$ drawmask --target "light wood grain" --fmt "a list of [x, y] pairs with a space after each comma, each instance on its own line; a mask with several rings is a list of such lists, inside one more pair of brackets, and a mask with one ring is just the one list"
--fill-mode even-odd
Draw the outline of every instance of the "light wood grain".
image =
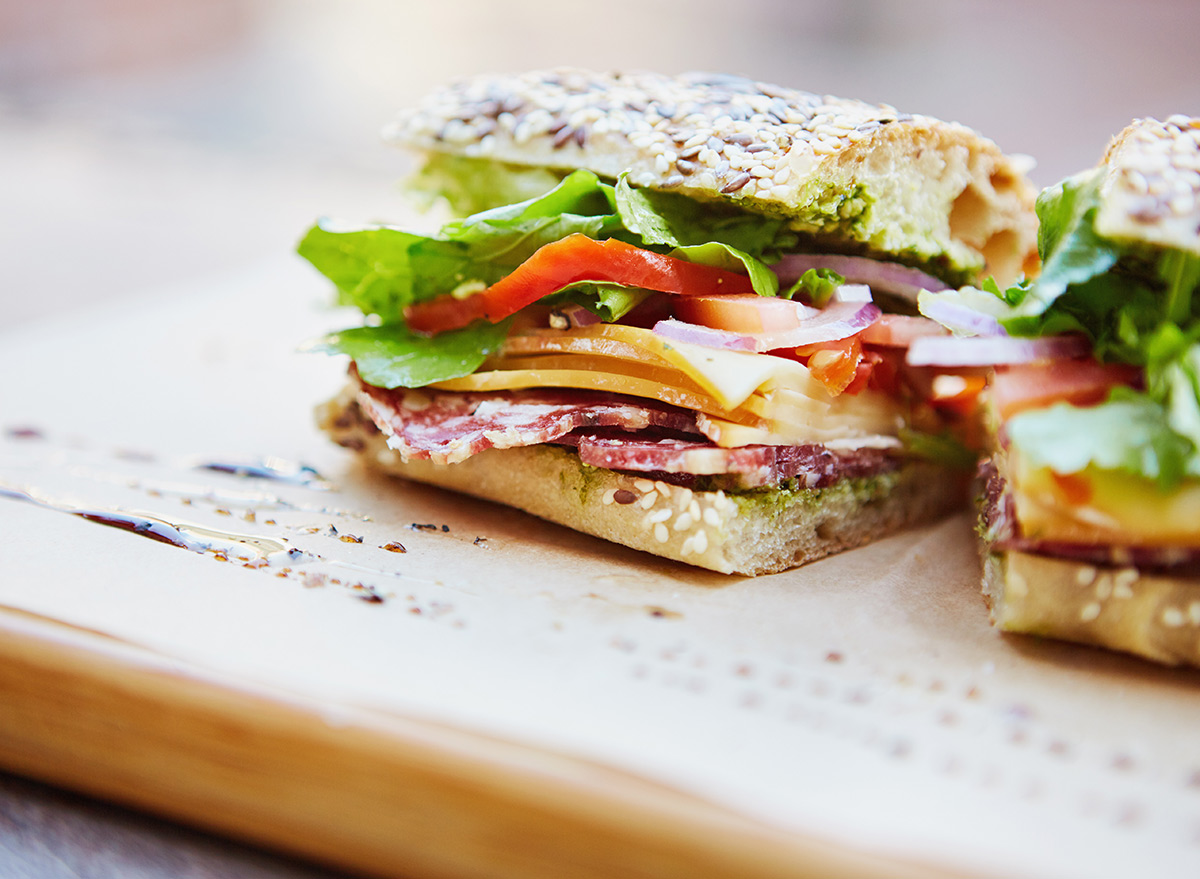
[[702, 802], [610, 769], [417, 721], [347, 711], [242, 688], [104, 638], [7, 611], [0, 618], [0, 761], [22, 773], [331, 864], [380, 876], [445, 877], [690, 877], [931, 876], [930, 872], [850, 853], [830, 845], [776, 833]]

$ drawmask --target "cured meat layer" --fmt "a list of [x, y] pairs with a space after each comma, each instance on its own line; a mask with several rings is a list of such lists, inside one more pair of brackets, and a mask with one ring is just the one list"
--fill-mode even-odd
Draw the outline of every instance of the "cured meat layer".
[[730, 487], [751, 488], [777, 484], [787, 479], [798, 479], [804, 488], [822, 488], [842, 478], [874, 474], [895, 467], [895, 460], [882, 449], [866, 448], [836, 452], [820, 445], [780, 446], [757, 445], [734, 448], [719, 448], [707, 441], [664, 437], [658, 438], [609, 433], [583, 433], [566, 437], [564, 441], [577, 445], [581, 460], [587, 464], [608, 469], [698, 476], [713, 475], [737, 475], [737, 479], [727, 483]]
[[565, 389], [539, 389], [477, 393], [398, 389], [388, 390], [363, 384], [357, 399], [361, 408], [388, 438], [388, 445], [406, 459], [430, 459], [437, 463], [456, 463], [489, 448], [503, 449], [552, 442], [580, 428], [614, 427], [629, 431], [657, 428], [697, 435], [694, 415], [668, 405], [611, 394]]
[[882, 449], [831, 450], [821, 445], [718, 447], [698, 433], [693, 414], [662, 403], [614, 394], [566, 389], [547, 389], [478, 393], [441, 392], [434, 390], [383, 389], [361, 384], [357, 400], [359, 407], [388, 439], [388, 445], [406, 459], [426, 459], [443, 464], [457, 463], [481, 451], [550, 443], [576, 447], [583, 463], [607, 469], [642, 473], [670, 482], [690, 485], [703, 478], [727, 489], [751, 489], [795, 479], [805, 488], [822, 488], [845, 477], [863, 476], [894, 469], [898, 461]]

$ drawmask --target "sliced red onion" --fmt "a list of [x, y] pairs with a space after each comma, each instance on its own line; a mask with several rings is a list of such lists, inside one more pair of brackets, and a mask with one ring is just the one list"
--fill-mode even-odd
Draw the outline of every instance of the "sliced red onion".
[[665, 319], [656, 323], [652, 329], [655, 334], [676, 341], [729, 350], [757, 351], [754, 336], [724, 330], [720, 330], [672, 319]]
[[917, 269], [896, 263], [861, 257], [836, 254], [793, 254], [785, 256], [772, 267], [779, 276], [782, 284], [790, 284], [810, 269], [828, 268], [845, 278], [847, 282], [868, 285], [877, 291], [886, 292], [914, 301], [921, 290], [941, 291], [950, 288], [946, 283]]
[[882, 313], [880, 308], [872, 302], [834, 302], [827, 306], [815, 317], [804, 322], [797, 328], [762, 335], [759, 344], [764, 346], [758, 350], [771, 350], [779, 348], [795, 347], [822, 342], [844, 339], [863, 330], [879, 318]]
[[922, 302], [922, 315], [937, 321], [954, 332], [982, 336], [1004, 336], [1008, 333], [996, 318], [970, 307], [941, 299], [929, 299]]
[[735, 350], [768, 351], [843, 339], [860, 332], [877, 320], [882, 312], [873, 302], [834, 302], [823, 309], [815, 316], [790, 329], [760, 333], [735, 333], [672, 320], [659, 321], [652, 329], [656, 334], [679, 341]]
[[1087, 353], [1090, 347], [1086, 338], [1077, 335], [1055, 336], [1029, 339], [995, 335], [966, 337], [946, 336], [925, 336], [914, 339], [907, 351], [906, 362], [913, 366], [932, 366], [959, 367], [1016, 364], [1076, 357]]

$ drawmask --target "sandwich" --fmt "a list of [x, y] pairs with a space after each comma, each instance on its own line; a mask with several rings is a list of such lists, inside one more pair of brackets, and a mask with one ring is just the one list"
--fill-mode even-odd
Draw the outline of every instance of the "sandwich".
[[[980, 306], [996, 330], [933, 343], [958, 346], [961, 363], [997, 362], [985, 403], [993, 450], [983, 468], [980, 528], [984, 552], [984, 592], [994, 623], [1003, 630], [1071, 640], [1133, 653], [1162, 663], [1200, 665], [1200, 118], [1173, 116], [1164, 121], [1136, 120], [1112, 141], [1099, 165], [1042, 192], [1037, 203], [1042, 271], [1035, 281], [991, 289], [991, 302], [979, 292], [922, 293], [923, 311], [934, 316], [959, 306]], [[920, 360], [924, 342], [909, 351]]]
[[429, 236], [385, 225], [351, 228], [320, 221], [301, 241], [299, 252], [336, 285], [341, 301], [362, 309], [365, 325], [329, 334], [314, 347], [351, 358], [347, 389], [317, 410], [320, 427], [376, 470], [495, 501], [615, 543], [712, 570], [749, 576], [780, 571], [941, 515], [962, 503], [972, 461], [961, 387], [940, 386], [929, 369], [904, 365], [904, 350], [913, 338], [949, 331], [915, 312], [918, 291], [952, 289], [991, 276], [1008, 285], [1036, 268], [1034, 192], [1024, 175], [1026, 165], [965, 126], [733, 77], [551, 71], [470, 79], [437, 92], [386, 129], [385, 138], [422, 156], [410, 188], [415, 197], [448, 206], [454, 217]]

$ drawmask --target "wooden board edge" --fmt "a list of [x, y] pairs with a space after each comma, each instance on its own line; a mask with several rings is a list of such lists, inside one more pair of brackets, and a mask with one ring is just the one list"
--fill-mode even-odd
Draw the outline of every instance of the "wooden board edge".
[[716, 879], [870, 876], [899, 879], [949, 875], [927, 865], [906, 865], [768, 828], [693, 797], [600, 765], [413, 719], [306, 703], [286, 694], [233, 685], [220, 677], [98, 635], [0, 609], [0, 764], [12, 771], [182, 821], [211, 831], [371, 876], [464, 879], [558, 879], [567, 871], [579, 879], [704, 877]]

